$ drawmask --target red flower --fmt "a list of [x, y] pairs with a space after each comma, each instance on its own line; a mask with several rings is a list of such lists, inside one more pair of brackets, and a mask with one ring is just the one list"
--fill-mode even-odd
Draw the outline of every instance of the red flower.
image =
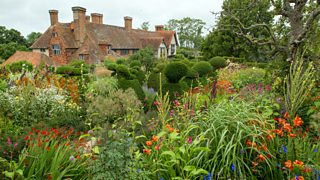
[[258, 157], [260, 161], [264, 161], [265, 159], [265, 157], [263, 155], [259, 154]]
[[302, 161], [296, 160], [295, 160], [293, 164], [297, 166], [302, 167], [304, 163]]
[[288, 112], [285, 112], [284, 117], [285, 119], [289, 119], [290, 117]]
[[153, 143], [154, 142], [158, 141], [158, 137], [157, 136], [153, 136], [152, 139]]
[[291, 161], [292, 160], [288, 160], [284, 163], [285, 167], [286, 167], [290, 169], [290, 172], [293, 168], [293, 165]]
[[50, 151], [50, 147], [48, 146], [47, 145], [45, 149], [48, 151]]
[[296, 137], [296, 135], [292, 133], [291, 133], [287, 136], [290, 137]]
[[29, 136], [25, 136], [24, 140], [29, 140]]
[[153, 145], [152, 144], [152, 141], [146, 141], [146, 145], [149, 146]]
[[304, 123], [302, 119], [298, 116], [296, 116], [293, 121], [294, 125], [294, 126], [298, 127], [302, 125]]
[[152, 154], [151, 153], [151, 150], [149, 149], [143, 149], [143, 152], [148, 155]]

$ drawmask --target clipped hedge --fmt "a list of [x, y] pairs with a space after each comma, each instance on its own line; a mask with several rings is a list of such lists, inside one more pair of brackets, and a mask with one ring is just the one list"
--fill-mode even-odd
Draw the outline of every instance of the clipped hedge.
[[226, 67], [228, 64], [225, 58], [218, 56], [211, 58], [209, 62], [210, 62], [211, 66], [215, 69], [218, 69]]
[[[152, 72], [149, 77], [147, 83], [148, 88], [152, 88], [156, 91], [158, 91], [160, 88], [160, 73]], [[162, 72], [161, 75], [161, 79], [163, 85], [166, 81], [165, 75]]]
[[143, 102], [145, 98], [145, 95], [143, 90], [138, 80], [137, 79], [129, 80], [123, 78], [119, 78], [121, 79], [118, 79], [118, 83], [119, 87], [120, 88], [124, 90], [126, 90], [130, 88], [132, 88], [135, 92], [141, 102]]
[[116, 70], [116, 71], [118, 78], [122, 78], [129, 79], [131, 78], [131, 74], [128, 67], [126, 65], [120, 64], [121, 65], [117, 65]]
[[22, 70], [32, 71], [33, 69], [33, 65], [30, 63], [24, 60], [22, 61], [15, 62], [7, 65], [6, 64], [6, 69], [7, 69], [14, 73], [18, 72], [22, 72]]
[[200, 61], [202, 62], [199, 62], [195, 64], [194, 65], [192, 68], [193, 70], [197, 72], [199, 77], [203, 77], [210, 74], [211, 72], [212, 74], [213, 69], [210, 63], [205, 61]]
[[187, 74], [188, 70], [188, 67], [184, 64], [180, 62], [173, 62], [169, 64], [168, 64], [164, 70], [164, 73], [168, 81], [168, 82], [173, 83], [178, 83], [181, 79], [183, 77]]
[[163, 95], [167, 93], [168, 91], [169, 95], [170, 100], [174, 100], [178, 98], [176, 97], [179, 96], [183, 95], [183, 94], [188, 88], [187, 84], [186, 83], [182, 81], [183, 82], [175, 83], [167, 83], [163, 84], [162, 89], [162, 93]]

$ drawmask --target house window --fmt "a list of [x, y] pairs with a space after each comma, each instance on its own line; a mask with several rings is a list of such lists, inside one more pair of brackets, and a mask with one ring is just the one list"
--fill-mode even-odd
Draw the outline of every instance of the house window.
[[40, 51], [41, 52], [46, 52], [46, 49], [45, 48], [41, 48]]
[[60, 51], [61, 51], [60, 49], [60, 45], [59, 44], [55, 44], [53, 45], [52, 46], [53, 50], [53, 54], [56, 55], [60, 55]]
[[162, 47], [160, 49], [160, 57], [165, 57], [165, 55], [166, 49]]
[[175, 54], [176, 48], [175, 44], [171, 44], [171, 55], [174, 55]]
[[112, 47], [111, 45], [108, 45], [107, 50], [107, 54], [111, 53]]
[[128, 55], [129, 54], [129, 50], [125, 49], [126, 50], [121, 50], [121, 55]]
[[79, 57], [80, 60], [85, 60], [85, 58], [83, 54], [80, 54]]

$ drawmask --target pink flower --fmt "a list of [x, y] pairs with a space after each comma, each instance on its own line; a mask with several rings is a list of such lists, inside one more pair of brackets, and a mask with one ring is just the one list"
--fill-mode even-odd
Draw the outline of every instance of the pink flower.
[[175, 106], [180, 106], [180, 102], [179, 104], [178, 100], [174, 100], [173, 102]]
[[17, 147], [18, 143], [15, 143], [14, 145], [14, 149]]
[[7, 140], [8, 140], [8, 144], [11, 145], [12, 145], [11, 139], [8, 137]]
[[187, 140], [188, 143], [191, 144], [192, 144], [193, 140], [192, 141], [192, 137], [189, 136]]

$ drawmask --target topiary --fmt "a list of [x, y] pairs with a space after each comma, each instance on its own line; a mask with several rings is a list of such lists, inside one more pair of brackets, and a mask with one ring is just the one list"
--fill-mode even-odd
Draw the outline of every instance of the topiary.
[[14, 62], [14, 63], [6, 65], [6, 69], [7, 69], [14, 73], [17, 72], [22, 72], [22, 70], [32, 71], [33, 69], [33, 65], [30, 63], [24, 60], [22, 61]]
[[139, 67], [139, 69], [142, 65], [140, 61], [138, 60], [132, 60], [130, 63], [130, 67]]
[[64, 74], [69, 75], [73, 74], [74, 68], [68, 65], [64, 65], [66, 66], [61, 66], [56, 69], [56, 73], [59, 74]]
[[194, 64], [194, 67], [193, 65], [192, 69], [197, 72], [199, 77], [203, 77], [211, 73], [213, 70], [212, 66], [210, 65], [211, 64], [205, 61], [201, 61], [199, 62]]
[[126, 63], [126, 59], [122, 58], [120, 58], [116, 60], [116, 63], [119, 64], [125, 64]]
[[137, 79], [141, 85], [142, 85], [145, 79], [146, 78], [144, 73], [143, 72], [143, 71], [138, 68], [132, 68], [131, 70], [130, 68], [130, 72], [134, 77], [135, 75], [135, 79]]
[[178, 97], [176, 96], [181, 96], [188, 88], [187, 84], [186, 83], [186, 82], [181, 81], [183, 82], [175, 83], [167, 83], [163, 84], [162, 89], [162, 93], [163, 95], [167, 93], [168, 91], [169, 95], [170, 100], [174, 100]]
[[130, 79], [131, 77], [130, 71], [129, 71], [128, 67], [122, 64], [121, 64], [117, 66], [116, 69], [117, 76], [120, 78], [122, 77], [126, 79]]
[[187, 73], [184, 79], [183, 80], [188, 86], [189, 87], [196, 87], [198, 84], [196, 78], [198, 77], [198, 73], [194, 70], [195, 69], [189, 68]]
[[209, 62], [210, 62], [211, 66], [215, 69], [218, 69], [226, 67], [228, 65], [226, 59], [222, 57], [218, 56], [211, 58]]
[[[149, 77], [147, 83], [148, 88], [152, 88], [156, 91], [158, 91], [160, 87], [160, 77], [160, 73], [152, 72]], [[161, 81], [163, 82], [161, 82], [163, 85], [166, 81], [166, 79], [163, 73], [161, 73]]]
[[138, 80], [137, 79], [129, 80], [123, 78], [119, 78], [121, 79], [118, 79], [118, 83], [119, 87], [120, 88], [124, 90], [126, 90], [130, 88], [132, 88], [135, 92], [141, 102], [143, 102], [145, 98], [145, 95], [143, 90]]
[[167, 65], [169, 63], [161, 62], [160, 64], [159, 62], [153, 70], [153, 72], [158, 73], [163, 71]]
[[168, 64], [164, 70], [164, 73], [167, 79], [170, 83], [175, 83], [179, 82], [180, 79], [186, 75], [188, 71], [188, 67], [184, 64], [180, 62], [175, 62]]

